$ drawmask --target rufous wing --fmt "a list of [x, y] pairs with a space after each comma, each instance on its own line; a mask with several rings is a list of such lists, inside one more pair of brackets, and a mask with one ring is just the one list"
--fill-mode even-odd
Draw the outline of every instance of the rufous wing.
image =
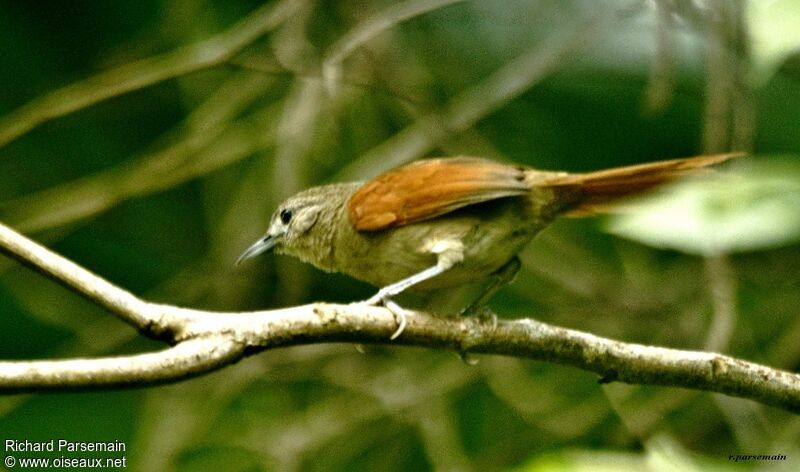
[[375, 231], [432, 218], [466, 206], [499, 198], [525, 194], [530, 190], [525, 182], [525, 171], [523, 167], [503, 164], [484, 159], [471, 157], [456, 157], [417, 161], [387, 172], [367, 182], [356, 191], [348, 201], [349, 219], [357, 231]]

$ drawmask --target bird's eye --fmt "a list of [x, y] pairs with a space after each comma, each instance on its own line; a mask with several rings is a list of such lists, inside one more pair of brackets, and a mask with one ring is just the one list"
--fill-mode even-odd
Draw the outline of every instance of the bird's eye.
[[280, 218], [282, 223], [286, 225], [290, 222], [293, 216], [292, 210], [288, 209], [282, 209], [280, 213]]

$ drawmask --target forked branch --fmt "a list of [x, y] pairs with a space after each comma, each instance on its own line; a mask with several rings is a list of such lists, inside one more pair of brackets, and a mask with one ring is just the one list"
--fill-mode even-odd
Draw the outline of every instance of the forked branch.
[[319, 303], [276, 310], [241, 313], [209, 312], [146, 302], [6, 227], [0, 223], [0, 251], [47, 276], [111, 312], [149, 337], [167, 342], [170, 346], [162, 351], [135, 355], [86, 359], [11, 361], [0, 362], [0, 392], [7, 393], [133, 387], [179, 381], [219, 369], [257, 352], [284, 346], [331, 342], [373, 343], [418, 346], [462, 352], [505, 355], [570, 365], [599, 375], [602, 381], [619, 381], [631, 384], [671, 386], [714, 392], [745, 398], [800, 414], [800, 375], [714, 353], [678, 350], [621, 342], [578, 331], [553, 326], [530, 319], [499, 321], [496, 326], [477, 318], [437, 317], [421, 312], [409, 313], [407, 327], [398, 340], [388, 340], [396, 328], [394, 316], [387, 309], [358, 305], [338, 305]]

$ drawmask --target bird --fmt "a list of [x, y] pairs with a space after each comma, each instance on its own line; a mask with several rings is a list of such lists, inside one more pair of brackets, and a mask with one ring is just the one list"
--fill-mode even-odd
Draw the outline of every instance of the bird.
[[272, 215], [265, 235], [244, 251], [236, 264], [270, 250], [295, 257], [324, 271], [343, 273], [380, 288], [375, 295], [361, 303], [386, 306], [396, 315], [398, 327], [390, 339], [396, 339], [406, 326], [405, 310], [392, 299], [404, 291], [421, 292], [454, 287], [485, 279], [492, 281], [471, 307], [482, 304], [500, 287], [511, 280], [520, 267], [519, 253], [535, 235], [559, 216], [586, 216], [609, 212], [620, 199], [643, 193], [665, 183], [741, 155], [736, 152], [650, 162], [582, 173], [540, 170], [527, 166], [502, 163], [479, 157], [448, 157], [419, 160], [388, 171], [365, 182], [337, 183], [313, 187], [300, 192], [281, 203]]

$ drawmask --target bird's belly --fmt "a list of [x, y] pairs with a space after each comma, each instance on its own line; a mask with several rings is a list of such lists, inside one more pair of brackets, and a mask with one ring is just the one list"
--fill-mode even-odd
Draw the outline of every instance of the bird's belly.
[[430, 250], [434, 243], [441, 241], [455, 241], [463, 245], [463, 259], [445, 272], [410, 289], [414, 291], [423, 291], [456, 286], [478, 281], [494, 273], [517, 255], [543, 225], [520, 214], [520, 209], [512, 205], [499, 206], [495, 205], [487, 210], [459, 212], [450, 215], [374, 233], [356, 233], [357, 242], [347, 256], [350, 260], [340, 266], [347, 267], [349, 275], [379, 287], [385, 286], [413, 275], [437, 264], [437, 255]]

